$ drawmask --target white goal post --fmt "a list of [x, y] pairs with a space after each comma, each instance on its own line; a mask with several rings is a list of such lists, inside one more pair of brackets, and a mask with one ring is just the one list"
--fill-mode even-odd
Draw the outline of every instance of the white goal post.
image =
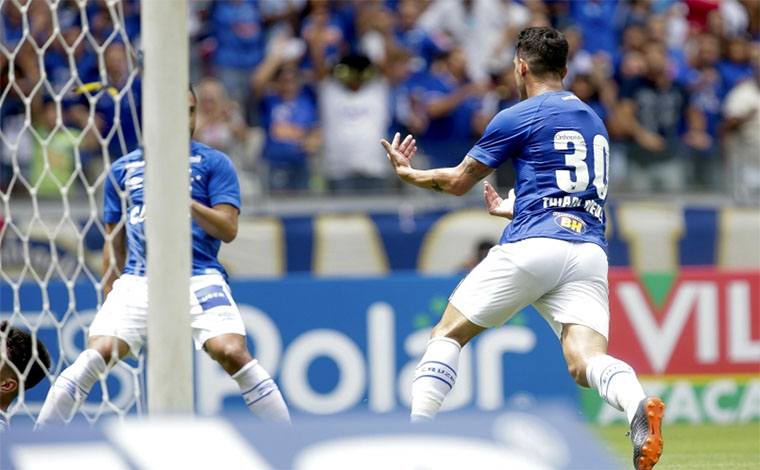
[[[80, 412], [91, 423], [105, 414], [143, 413], [146, 398], [149, 413], [194, 412], [193, 356], [189, 323], [190, 223], [188, 93], [188, 0], [93, 1], [83, 0], [0, 0], [0, 256], [0, 320], [30, 333], [47, 345], [52, 361], [47, 378], [28, 392], [24, 388], [7, 410], [0, 410], [0, 419], [11, 422], [34, 421], [50, 385], [86, 346], [86, 332], [102, 302], [101, 247], [109, 241], [103, 221], [103, 189], [113, 161], [142, 144], [145, 151], [146, 169], [145, 193], [149, 296], [148, 338], [144, 357], [119, 363], [93, 387]], [[7, 334], [0, 334], [0, 367], [10, 366], [23, 382], [29, 371], [13, 367], [4, 349]], [[144, 119], [138, 124], [138, 111]]]
[[141, 0], [142, 49], [143, 53], [143, 119], [146, 178], [145, 184], [148, 293], [147, 388], [148, 410], [152, 413], [193, 411], [193, 368], [189, 321], [190, 225], [188, 218], [190, 199], [188, 187], [190, 140], [188, 120], [188, 92], [189, 78], [187, 25], [188, 11], [187, 0]]

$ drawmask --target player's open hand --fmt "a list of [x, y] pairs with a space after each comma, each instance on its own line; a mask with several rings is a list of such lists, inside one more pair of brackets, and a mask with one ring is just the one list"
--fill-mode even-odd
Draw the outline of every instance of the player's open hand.
[[380, 140], [387, 153], [387, 157], [398, 173], [400, 169], [410, 169], [411, 161], [417, 149], [416, 144], [416, 140], [409, 134], [402, 143], [400, 133], [397, 132], [394, 136], [392, 143], [390, 143], [384, 139]]
[[484, 183], [484, 197], [489, 214], [496, 216], [505, 217], [510, 220], [512, 220], [514, 216], [514, 210], [515, 194], [514, 189], [510, 189], [507, 199], [501, 198], [494, 188], [486, 181]]

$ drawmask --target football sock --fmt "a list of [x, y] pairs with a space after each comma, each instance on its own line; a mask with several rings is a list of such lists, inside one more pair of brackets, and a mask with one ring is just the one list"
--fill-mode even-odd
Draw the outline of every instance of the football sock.
[[645, 394], [639, 382], [633, 369], [626, 363], [607, 355], [601, 355], [593, 358], [588, 364], [586, 371], [587, 379], [590, 387], [596, 389], [602, 399], [615, 408], [626, 413], [629, 423], [631, 422], [641, 400], [645, 398]]
[[451, 389], [455, 383], [461, 346], [457, 341], [444, 337], [436, 337], [429, 341], [426, 350], [415, 371], [412, 386], [412, 400], [411, 423], [428, 421], [434, 419], [440, 408], [445, 396]]
[[231, 376], [239, 385], [244, 401], [251, 411], [262, 419], [267, 421], [290, 424], [291, 420], [287, 406], [276, 383], [261, 365], [254, 359]]
[[41, 427], [51, 422], [58, 421], [69, 422], [81, 403], [85, 400], [90, 390], [95, 383], [106, 371], [106, 364], [102, 356], [95, 349], [85, 349], [75, 361], [61, 373], [49, 391], [36, 422], [36, 427]]

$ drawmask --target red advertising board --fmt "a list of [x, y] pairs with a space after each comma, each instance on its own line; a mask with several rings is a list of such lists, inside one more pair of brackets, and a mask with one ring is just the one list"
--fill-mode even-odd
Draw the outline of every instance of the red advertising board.
[[611, 319], [609, 353], [626, 361], [640, 374], [733, 374], [760, 373], [760, 271], [723, 271], [712, 268], [685, 268], [673, 276], [664, 275], [655, 276], [655, 282], [628, 269], [611, 269], [609, 274]]

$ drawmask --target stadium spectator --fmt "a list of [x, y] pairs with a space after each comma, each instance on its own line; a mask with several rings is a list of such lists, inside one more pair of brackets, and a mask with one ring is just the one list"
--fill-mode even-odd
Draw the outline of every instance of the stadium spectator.
[[[99, 81], [98, 66], [98, 57], [91, 44], [87, 39], [79, 40], [83, 33], [80, 25], [71, 25], [62, 32], [63, 41], [54, 41], [51, 46], [46, 52], [44, 59], [47, 76], [55, 92], [66, 91], [62, 89], [71, 80], [73, 73], [70, 66], [68, 49], [73, 48], [72, 53], [78, 78], [81, 83], [87, 83]], [[77, 88], [76, 82], [70, 88]]]
[[[274, 194], [308, 190], [310, 182], [309, 157], [319, 151], [320, 139], [317, 107], [313, 92], [306, 89], [301, 81], [300, 72], [297, 62], [303, 53], [303, 43], [296, 39], [287, 39], [283, 38], [278, 38], [267, 58], [256, 70], [253, 80], [254, 93], [260, 101], [262, 122], [265, 133], [265, 141], [261, 156], [266, 165], [267, 187]], [[294, 44], [300, 44], [299, 50], [294, 52]]]
[[695, 122], [696, 127], [701, 128], [704, 132], [693, 133], [683, 136], [692, 156], [693, 174], [695, 186], [706, 188], [719, 188], [721, 181], [718, 153], [719, 131], [719, 126], [721, 119], [721, 102], [726, 92], [722, 77], [717, 70], [717, 65], [720, 58], [720, 43], [717, 37], [709, 34], [702, 34], [696, 40], [697, 49], [691, 61], [691, 67], [688, 73], [687, 82], [691, 106], [698, 112], [693, 112], [691, 117]]
[[685, 89], [674, 81], [670, 74], [668, 61], [664, 45], [660, 43], [652, 43], [645, 46], [646, 75], [623, 84], [620, 104], [621, 120], [626, 126], [627, 133], [630, 138], [627, 154], [629, 165], [629, 175], [628, 182], [632, 188], [641, 191], [654, 190], [676, 191], [684, 188], [685, 182], [684, 154], [681, 139], [681, 130], [684, 125], [688, 101], [688, 96]]
[[99, 146], [94, 131], [89, 130], [80, 141], [81, 130], [87, 126], [88, 114], [81, 106], [71, 106], [62, 111], [63, 121], [61, 128], [57, 125], [58, 107], [54, 100], [46, 96], [41, 104], [33, 107], [33, 124], [37, 137], [32, 138], [32, 156], [29, 177], [29, 183], [37, 188], [37, 195], [41, 197], [62, 197], [62, 187], [69, 186], [66, 195], [74, 195], [81, 184], [81, 180], [73, 177], [78, 157], [81, 166], [87, 166], [89, 153]]
[[583, 48], [584, 44], [583, 31], [576, 27], [568, 27], [561, 30], [567, 39], [569, 47], [567, 66], [568, 70], [563, 82], [566, 88], [569, 88], [574, 81], [576, 76], [580, 74], [588, 76], [591, 72], [594, 64], [592, 54]]
[[26, 391], [32, 388], [45, 378], [50, 368], [51, 360], [47, 349], [42, 341], [26, 331], [13, 327], [6, 321], [1, 321], [0, 326], [0, 345], [2, 349], [0, 353], [0, 432], [4, 431], [7, 427], [6, 417], [11, 404], [20, 394], [23, 398]]
[[586, 43], [585, 48], [588, 52], [594, 54], [600, 51], [611, 55], [618, 45], [618, 33], [615, 29], [616, 25], [615, 18], [618, 2], [614, 0], [590, 0], [581, 2], [575, 1], [570, 1], [570, 17], [575, 25], [583, 31], [585, 36], [593, 39]]
[[219, 150], [230, 156], [233, 161], [241, 163], [243, 150], [248, 134], [248, 127], [240, 113], [238, 103], [229, 99], [226, 91], [220, 81], [214, 78], [205, 78], [197, 86], [198, 101], [196, 135], [196, 140]]
[[267, 43], [279, 35], [293, 36], [298, 32], [300, 16], [303, 12], [307, 5], [307, 0], [259, 0], [258, 5], [265, 28]]
[[255, 1], [251, 0], [231, 0], [220, 2], [212, 2], [209, 14], [210, 24], [210, 35], [215, 41], [212, 57], [213, 71], [215, 76], [222, 82], [230, 97], [239, 103], [247, 106], [249, 95], [249, 83], [251, 74], [256, 66], [263, 60], [265, 50], [264, 46], [265, 36], [262, 26], [262, 19]]
[[481, 127], [479, 120], [482, 116], [482, 98], [489, 87], [485, 84], [472, 82], [467, 74], [467, 55], [462, 47], [455, 48], [436, 57], [429, 72], [419, 83], [424, 92], [423, 98], [429, 124], [428, 129], [419, 139], [421, 150], [429, 157], [431, 167], [443, 167], [455, 165], [462, 153], [469, 149], [474, 140], [476, 131]]
[[754, 77], [749, 77], [739, 81], [727, 95], [723, 108], [725, 139], [725, 153], [729, 177], [727, 183], [734, 198], [738, 203], [760, 205], [760, 131], [760, 73], [756, 72]]
[[313, 70], [324, 68], [329, 69], [340, 60], [342, 56], [348, 52], [349, 48], [345, 41], [344, 25], [336, 14], [332, 11], [328, 2], [323, 0], [310, 0], [309, 5], [309, 12], [303, 21], [300, 35], [306, 42], [308, 49], [304, 62], [305, 67]]
[[[140, 142], [138, 136], [141, 119], [141, 79], [134, 68], [130, 68], [126, 48], [123, 43], [115, 41], [106, 48], [104, 55], [104, 61], [106, 76], [106, 84], [98, 83], [86, 84], [85, 89], [91, 89], [93, 94], [98, 94], [96, 108], [97, 112], [104, 122], [101, 135], [111, 137], [108, 144], [109, 158], [113, 160], [137, 148]], [[118, 116], [119, 126], [115, 125]]]
[[412, 71], [417, 72], [427, 69], [432, 62], [433, 58], [444, 45], [436, 43], [436, 39], [440, 42], [442, 38], [435, 36], [417, 24], [417, 20], [426, 6], [425, 2], [414, 0], [399, 0], [397, 7], [397, 19], [395, 23], [394, 33], [395, 39], [399, 46], [412, 54]]
[[729, 38], [725, 44], [725, 52], [724, 59], [717, 64], [717, 68], [727, 89], [733, 88], [735, 84], [747, 77], [753, 76], [753, 66], [750, 60], [750, 45], [748, 39], [743, 35]]
[[382, 149], [377, 149], [377, 143], [389, 128], [391, 119], [390, 104], [390, 84], [365, 55], [347, 55], [335, 66], [330, 75], [326, 75], [324, 64], [316, 68], [322, 78], [318, 86], [318, 101], [323, 140], [323, 172], [330, 190], [335, 193], [376, 192], [388, 189], [390, 172]]

